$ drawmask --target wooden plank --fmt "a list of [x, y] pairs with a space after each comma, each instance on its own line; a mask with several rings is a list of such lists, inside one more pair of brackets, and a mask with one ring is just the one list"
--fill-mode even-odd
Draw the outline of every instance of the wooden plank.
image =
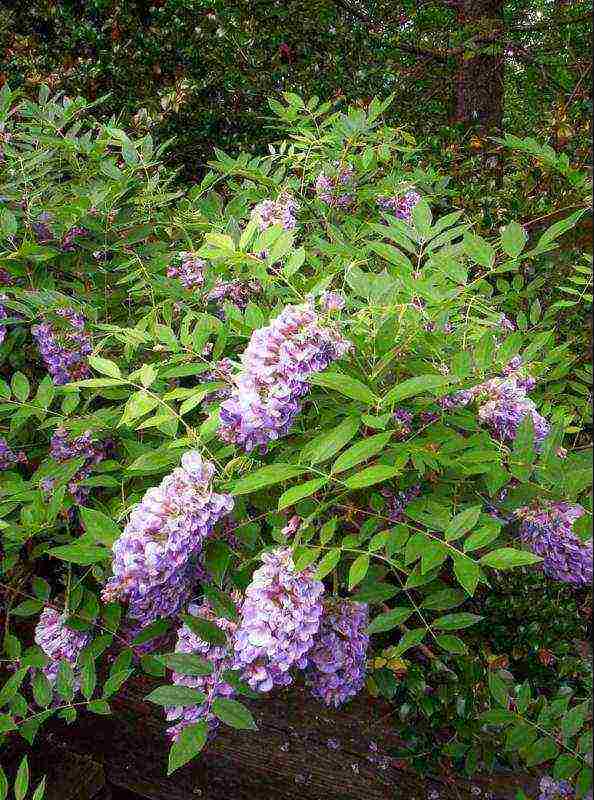
[[[82, 715], [75, 724], [69, 726], [57, 720], [49, 724], [53, 735], [74, 753], [87, 754], [103, 765], [108, 783], [132, 791], [149, 800], [329, 800], [427, 800], [431, 789], [436, 788], [442, 798], [474, 799], [470, 782], [455, 778], [424, 779], [407, 770], [403, 764], [390, 757], [390, 749], [402, 744], [391, 721], [393, 706], [362, 696], [339, 712], [323, 708], [298, 686], [279, 692], [250, 705], [259, 727], [257, 732], [234, 731], [222, 726], [199, 758], [166, 778], [168, 742], [164, 734], [165, 724], [161, 709], [142, 701], [155, 682], [141, 676], [130, 681], [119, 696], [112, 699], [113, 716]], [[502, 776], [497, 780], [488, 779], [474, 780], [473, 784], [496, 793], [497, 800], [513, 800], [519, 785], [532, 792], [534, 785], [527, 778]]]

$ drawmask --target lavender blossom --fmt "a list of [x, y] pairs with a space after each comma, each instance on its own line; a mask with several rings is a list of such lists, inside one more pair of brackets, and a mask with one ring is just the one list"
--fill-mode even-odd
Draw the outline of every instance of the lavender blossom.
[[219, 308], [219, 313], [216, 315], [224, 319], [224, 311], [223, 306], [225, 302], [229, 302], [243, 310], [247, 307], [253, 296], [261, 292], [261, 286], [259, 282], [255, 280], [243, 281], [239, 280], [227, 281], [218, 280], [213, 287], [208, 293], [206, 298], [208, 302], [214, 302]]
[[581, 506], [560, 502], [554, 502], [543, 506], [532, 508], [526, 507], [516, 511], [516, 517], [521, 521], [519, 530], [522, 541], [534, 553], [543, 558], [542, 567], [547, 576], [577, 586], [590, 586], [593, 575], [593, 549], [592, 540], [585, 542], [571, 529], [575, 520], [582, 516], [585, 512]]
[[322, 612], [321, 597], [325, 588], [321, 582], [313, 578], [313, 570], [308, 569], [296, 574], [290, 548], [278, 548], [274, 551], [262, 554], [263, 566], [256, 570], [246, 591], [241, 610], [241, 622], [234, 639], [235, 660], [233, 667], [242, 671], [243, 677], [253, 689], [263, 692], [271, 690], [274, 685], [288, 686], [292, 681], [290, 670], [294, 667], [304, 669], [308, 663], [308, 654], [314, 643], [314, 638], [318, 631]]
[[365, 679], [365, 664], [369, 638], [365, 631], [368, 623], [368, 604], [339, 600], [329, 600], [324, 603], [324, 609], [319, 631], [309, 655], [306, 677], [313, 695], [328, 706], [338, 707], [354, 696], [362, 689]]
[[393, 418], [395, 425], [398, 439], [404, 438], [412, 432], [412, 425], [413, 415], [405, 409], [399, 408], [393, 413]]
[[78, 237], [84, 237], [89, 235], [89, 231], [85, 227], [75, 226], [68, 230], [62, 239], [60, 247], [63, 252], [71, 252], [75, 251], [77, 246], [75, 240]]
[[[233, 666], [233, 656], [227, 646], [212, 645], [203, 640], [185, 624], [180, 627], [175, 652], [197, 655], [210, 663], [212, 670], [210, 674], [202, 676], [189, 676], [173, 672], [172, 680], [174, 684], [197, 689], [205, 695], [205, 701], [199, 705], [182, 707], [166, 707], [166, 719], [174, 723], [167, 731], [170, 737], [175, 740], [184, 728], [201, 720], [206, 720], [211, 731], [217, 727], [218, 721], [211, 710], [213, 701], [219, 697], [233, 697], [235, 689], [223, 679], [223, 674]], [[238, 624], [223, 618], [218, 618], [208, 601], [204, 601], [199, 605], [191, 604], [188, 610], [191, 615], [212, 621], [231, 638], [235, 632]]]
[[194, 252], [182, 251], [175, 255], [166, 273], [169, 278], [178, 278], [186, 289], [200, 288], [204, 283], [204, 270], [206, 266], [206, 262], [198, 257]]
[[261, 202], [253, 209], [251, 216], [257, 223], [261, 232], [274, 225], [280, 225], [287, 231], [295, 229], [297, 224], [296, 215], [299, 207], [294, 198], [287, 193], [281, 193], [276, 201], [268, 199]]
[[337, 292], [325, 291], [320, 296], [320, 307], [324, 310], [330, 312], [342, 310], [345, 306], [345, 300], [343, 296]]
[[354, 175], [354, 170], [350, 165], [342, 167], [335, 163], [336, 174], [331, 177], [322, 172], [317, 176], [314, 187], [315, 193], [320, 200], [329, 206], [334, 207], [347, 207], [353, 203], [353, 196], [349, 193], [340, 193], [340, 187], [348, 185], [351, 182]]
[[6, 326], [3, 320], [7, 319], [9, 316], [2, 302], [7, 297], [4, 295], [0, 295], [0, 346], [3, 343], [6, 335]]
[[410, 502], [421, 494], [421, 489], [420, 485], [416, 484], [404, 490], [395, 493], [387, 489], [382, 490], [382, 495], [387, 498], [388, 506], [388, 515], [391, 522], [394, 523], [400, 522], [404, 519], [406, 508]]
[[70, 439], [66, 430], [62, 428], [57, 428], [52, 436], [50, 443], [50, 457], [59, 463], [75, 458], [84, 457], [85, 461], [72, 477], [68, 485], [69, 491], [77, 505], [84, 505], [90, 494], [90, 488], [80, 486], [80, 482], [89, 477], [94, 466], [109, 456], [113, 448], [113, 443], [110, 439], [103, 442], [93, 442], [90, 430], [75, 439]]
[[88, 374], [87, 356], [92, 352], [91, 340], [89, 334], [85, 330], [85, 318], [71, 309], [66, 308], [57, 310], [56, 314], [68, 322], [67, 330], [60, 329], [50, 323], [44, 322], [31, 328], [31, 332], [36, 340], [39, 351], [53, 380], [54, 384], [61, 385], [83, 378]]
[[401, 196], [394, 196], [388, 197], [382, 196], [377, 198], [377, 204], [382, 210], [390, 212], [399, 219], [409, 222], [411, 218], [413, 209], [422, 198], [416, 191], [412, 190]]
[[539, 789], [540, 792], [538, 800], [573, 800], [574, 796], [574, 792], [570, 784], [565, 780], [556, 781], [547, 775], [541, 778]]
[[334, 328], [322, 326], [312, 305], [288, 306], [267, 327], [254, 331], [247, 348], [241, 358], [242, 369], [236, 377], [233, 394], [221, 405], [219, 434], [224, 441], [237, 444], [249, 452], [258, 445], [264, 452], [269, 442], [286, 435], [300, 410], [302, 398], [309, 392], [308, 376], [324, 370], [331, 362], [340, 358], [351, 346]]
[[189, 598], [196, 569], [195, 561], [204, 541], [211, 533], [217, 521], [233, 509], [233, 499], [229, 496], [213, 492], [211, 485], [214, 469], [212, 463], [204, 461], [198, 451], [190, 451], [182, 457], [181, 465], [162, 480], [161, 484], [148, 490], [139, 505], [134, 508], [123, 533], [113, 545], [113, 577], [109, 579], [103, 593], [105, 599], [123, 598], [128, 600], [130, 616], [145, 626], [160, 617], [176, 614]]
[[12, 466], [19, 463], [23, 464], [27, 462], [27, 459], [25, 453], [21, 451], [17, 453], [13, 451], [4, 438], [0, 438], [0, 472], [8, 469]]
[[4, 268], [0, 268], [0, 285], [4, 285], [6, 286], [13, 285], [14, 281], [10, 273]]
[[35, 630], [35, 642], [51, 661], [42, 669], [51, 684], [55, 683], [59, 668], [60, 661], [65, 660], [75, 669], [81, 651], [90, 641], [89, 633], [72, 630], [65, 625], [66, 616], [61, 614], [53, 608], [46, 606], [42, 612]]

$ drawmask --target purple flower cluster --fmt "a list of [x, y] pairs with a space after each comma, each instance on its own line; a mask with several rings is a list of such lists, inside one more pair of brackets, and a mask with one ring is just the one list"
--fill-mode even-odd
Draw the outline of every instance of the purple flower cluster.
[[574, 792], [569, 782], [564, 780], [556, 781], [547, 775], [541, 778], [539, 789], [540, 792], [538, 800], [572, 800], [574, 797]]
[[[227, 646], [212, 645], [202, 639], [185, 624], [178, 630], [178, 640], [175, 649], [177, 653], [197, 655], [210, 663], [212, 670], [210, 674], [202, 676], [189, 676], [174, 672], [172, 677], [175, 684], [197, 689], [207, 697], [200, 705], [181, 707], [167, 707], [166, 712], [167, 720], [174, 723], [167, 731], [170, 737], [175, 740], [184, 728], [201, 720], [206, 720], [210, 729], [216, 728], [218, 721], [211, 711], [212, 704], [217, 697], [231, 697], [235, 692], [234, 688], [224, 680], [223, 674], [232, 667], [233, 657]], [[204, 601], [199, 605], [190, 604], [188, 611], [191, 615], [212, 621], [232, 638], [238, 624], [223, 618], [216, 618], [216, 615], [208, 601]]]
[[203, 461], [199, 451], [190, 451], [182, 457], [181, 465], [162, 480], [161, 484], [148, 490], [141, 501], [133, 510], [123, 533], [113, 545], [113, 576], [108, 582], [102, 595], [107, 600], [119, 597], [128, 599], [130, 616], [145, 626], [159, 617], [170, 616], [177, 613], [190, 596], [195, 569], [195, 559], [206, 537], [210, 535], [217, 521], [233, 509], [233, 501], [230, 496], [216, 493], [210, 487], [215, 467], [209, 462]]
[[413, 414], [405, 409], [399, 408], [394, 412], [393, 417], [396, 429], [397, 438], [406, 438], [412, 431]]
[[8, 271], [3, 268], [0, 268], [0, 285], [4, 285], [7, 286], [11, 285], [15, 282], [12, 277]]
[[534, 508], [525, 507], [516, 511], [516, 516], [521, 520], [519, 530], [522, 541], [534, 553], [543, 558], [542, 566], [545, 574], [554, 579], [578, 586], [590, 586], [593, 575], [593, 549], [592, 540], [584, 541], [572, 530], [573, 523], [586, 512], [580, 505], [573, 505], [563, 502], [554, 502], [547, 505]]
[[35, 630], [34, 638], [36, 643], [50, 660], [48, 664], [43, 668], [43, 672], [51, 683], [55, 682], [58, 672], [60, 661], [65, 660], [74, 668], [77, 662], [80, 652], [90, 641], [89, 633], [72, 630], [65, 625], [65, 616], [47, 605], [42, 612]]
[[421, 488], [418, 484], [404, 490], [395, 493], [387, 489], [382, 490], [382, 495], [387, 498], [388, 506], [388, 517], [392, 523], [401, 522], [404, 518], [406, 508], [411, 501], [420, 496], [421, 492]]
[[208, 293], [206, 298], [208, 302], [213, 302], [221, 308], [221, 313], [216, 315], [220, 317], [223, 312], [222, 307], [225, 302], [231, 303], [242, 310], [246, 308], [253, 296], [261, 292], [261, 284], [256, 280], [243, 281], [239, 280], [226, 281], [218, 280], [213, 287]]
[[[99, 463], [110, 455], [113, 448], [113, 443], [110, 439], [102, 442], [93, 442], [90, 430], [75, 439], [70, 439], [66, 430], [62, 428], [57, 428], [50, 441], [50, 457], [59, 463], [75, 458], [84, 457], [85, 461], [71, 479], [68, 485], [69, 491], [77, 505], [84, 505], [90, 494], [90, 488], [80, 486], [80, 482], [88, 477], [91, 473], [93, 466]], [[52, 484], [46, 483], [41, 487], [47, 491], [52, 489]]]
[[178, 278], [186, 289], [199, 288], [204, 284], [204, 270], [206, 266], [205, 261], [197, 257], [196, 253], [185, 251], [181, 251], [175, 255], [166, 272], [167, 276], [171, 278]]
[[7, 297], [4, 295], [0, 295], [0, 346], [3, 343], [6, 335], [6, 326], [3, 322], [3, 320], [7, 319], [9, 316], [2, 302]]
[[60, 246], [63, 252], [72, 252], [76, 250], [76, 244], [75, 239], [78, 237], [84, 237], [89, 235], [89, 231], [85, 227], [76, 226], [69, 229], [63, 237]]
[[330, 312], [342, 310], [345, 306], [345, 300], [343, 296], [337, 292], [325, 291], [320, 296], [320, 307], [325, 311]]
[[316, 178], [314, 189], [317, 196], [320, 200], [329, 206], [340, 207], [347, 207], [353, 203], [353, 194], [341, 192], [341, 187], [347, 186], [351, 182], [354, 175], [354, 169], [350, 166], [342, 167], [337, 166], [336, 175], [331, 177], [322, 172]]
[[465, 406], [474, 401], [479, 403], [478, 414], [479, 420], [487, 425], [494, 437], [504, 442], [514, 440], [521, 422], [528, 416], [532, 419], [534, 430], [534, 441], [537, 448], [541, 446], [543, 441], [550, 431], [550, 426], [546, 419], [539, 414], [533, 401], [527, 397], [527, 392], [534, 388], [535, 383], [532, 377], [522, 375], [518, 370], [522, 362], [516, 358], [504, 370], [504, 376], [493, 378], [469, 389], [462, 390], [440, 400], [441, 407], [447, 410]]
[[410, 221], [413, 209], [422, 198], [416, 191], [412, 190], [401, 196], [395, 196], [389, 197], [381, 196], [377, 198], [377, 205], [383, 210], [389, 212], [398, 218], [407, 222]]
[[12, 465], [20, 463], [26, 463], [27, 459], [25, 453], [21, 451], [17, 453], [13, 451], [4, 438], [0, 438], [0, 472], [9, 469]]
[[261, 232], [274, 225], [280, 225], [287, 231], [295, 229], [297, 224], [296, 215], [299, 207], [293, 197], [286, 193], [281, 193], [276, 201], [268, 199], [261, 202], [253, 209], [251, 216], [258, 224]]
[[262, 554], [263, 566], [256, 570], [246, 591], [241, 610], [241, 621], [234, 638], [234, 668], [241, 670], [244, 679], [255, 690], [267, 692], [275, 685], [285, 686], [291, 684], [290, 670], [294, 667], [304, 669], [308, 662], [308, 654], [314, 643], [314, 638], [319, 630], [322, 607], [323, 584], [313, 578], [313, 571], [309, 569], [296, 573], [291, 550], [287, 548], [278, 548], [274, 551]]
[[321, 324], [318, 315], [310, 303], [299, 306], [288, 306], [267, 326], [254, 332], [241, 359], [242, 370], [235, 378], [235, 386], [231, 397], [221, 405], [219, 434], [224, 441], [237, 444], [249, 452], [258, 445], [265, 451], [268, 442], [279, 438], [287, 433], [300, 410], [302, 398], [309, 392], [308, 376], [324, 370], [330, 363], [344, 355], [350, 345], [335, 329]]
[[64, 330], [46, 322], [32, 327], [31, 331], [37, 342], [38, 349], [55, 384], [60, 385], [84, 378], [88, 373], [87, 357], [92, 351], [91, 338], [85, 330], [85, 318], [71, 309], [66, 308], [59, 310], [55, 313], [67, 322], [67, 329]]
[[37, 243], [41, 245], [48, 244], [54, 240], [54, 235], [52, 229], [46, 224], [52, 220], [52, 215], [48, 212], [44, 212], [38, 216], [37, 221], [32, 223], [31, 227], [35, 236]]
[[358, 693], [364, 685], [365, 677], [365, 666], [369, 637], [366, 632], [368, 621], [368, 604], [339, 600], [325, 602], [319, 631], [308, 657], [309, 664], [305, 675], [313, 695], [328, 706], [338, 707]]

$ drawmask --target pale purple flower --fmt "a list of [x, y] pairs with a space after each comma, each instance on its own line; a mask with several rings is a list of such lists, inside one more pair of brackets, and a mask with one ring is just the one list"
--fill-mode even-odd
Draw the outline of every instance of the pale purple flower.
[[187, 251], [180, 251], [173, 258], [167, 270], [167, 276], [171, 278], [177, 278], [186, 289], [201, 287], [204, 282], [204, 271], [206, 266], [206, 262], [198, 257], [195, 253]]
[[145, 625], [161, 617], [176, 614], [189, 598], [196, 569], [195, 561], [204, 541], [212, 532], [216, 522], [233, 509], [233, 499], [228, 495], [214, 493], [211, 486], [215, 466], [203, 460], [199, 452], [192, 451], [183, 455], [181, 465], [162, 480], [161, 484], [148, 490], [139, 504], [133, 509], [123, 533], [113, 545], [113, 577], [109, 579], [103, 593], [104, 599], [122, 598], [129, 602], [129, 616]]
[[324, 603], [324, 609], [319, 630], [308, 658], [309, 663], [306, 673], [306, 679], [314, 696], [328, 706], [333, 706], [337, 708], [356, 695], [362, 689], [365, 679], [365, 666], [369, 637], [366, 632], [368, 621], [368, 604], [352, 602], [345, 600], [329, 600]]
[[38, 349], [55, 385], [60, 385], [84, 378], [88, 373], [87, 357], [92, 351], [91, 338], [85, 330], [85, 321], [83, 316], [68, 308], [56, 310], [56, 314], [65, 320], [67, 325], [63, 328], [44, 322], [31, 328], [32, 333], [37, 342]]
[[254, 207], [251, 216], [257, 223], [261, 232], [274, 225], [280, 225], [287, 231], [295, 229], [297, 224], [296, 215], [299, 207], [293, 197], [286, 193], [281, 193], [276, 201], [268, 199], [261, 202]]
[[349, 165], [342, 167], [335, 163], [335, 175], [329, 176], [322, 172], [317, 176], [314, 187], [315, 193], [320, 200], [329, 206], [345, 208], [353, 203], [353, 194], [341, 192], [340, 188], [345, 186], [351, 183], [354, 173], [354, 169]]
[[382, 196], [377, 198], [377, 204], [382, 210], [387, 211], [395, 216], [399, 219], [409, 222], [411, 218], [413, 209], [422, 198], [416, 191], [412, 190], [407, 192], [402, 196], [394, 196], [388, 197]]
[[251, 280], [247, 281], [235, 280], [229, 281], [217, 280], [214, 286], [208, 293], [206, 297], [207, 301], [215, 303], [219, 308], [219, 313], [215, 314], [220, 318], [224, 318], [224, 303], [228, 302], [238, 307], [239, 309], [244, 310], [251, 301], [253, 297], [261, 292], [261, 284], [256, 280]]
[[320, 296], [320, 307], [324, 310], [329, 312], [342, 310], [345, 306], [345, 300], [343, 296], [337, 292], [325, 291]]
[[0, 437], [0, 472], [8, 469], [14, 465], [20, 463], [22, 464], [28, 462], [25, 453], [21, 451], [17, 453], [14, 452], [5, 439]]
[[82, 649], [91, 641], [88, 632], [75, 631], [65, 626], [66, 616], [53, 608], [46, 606], [42, 612], [35, 630], [34, 638], [36, 643], [50, 660], [43, 670], [50, 683], [54, 683], [58, 673], [60, 661], [65, 660], [75, 669], [78, 658]]
[[394, 411], [393, 418], [398, 438], [404, 438], [412, 432], [412, 424], [413, 416], [407, 409], [399, 408]]
[[234, 380], [235, 386], [233, 393], [221, 406], [219, 434], [224, 441], [237, 444], [249, 452], [258, 445], [264, 451], [269, 442], [286, 435], [300, 410], [302, 399], [309, 391], [308, 376], [323, 370], [333, 361], [342, 357], [350, 345], [335, 328], [321, 325], [312, 304], [299, 306], [288, 306], [267, 326], [253, 332], [249, 343], [241, 358], [241, 370]]
[[0, 346], [3, 343], [6, 335], [6, 326], [3, 320], [8, 319], [9, 315], [5, 307], [2, 302], [2, 300], [6, 299], [6, 295], [0, 295]]
[[[184, 728], [201, 720], [206, 720], [211, 731], [217, 727], [218, 721], [211, 710], [212, 704], [217, 697], [232, 697], [235, 693], [235, 689], [225, 681], [223, 676], [226, 671], [232, 668], [234, 656], [227, 645], [214, 645], [204, 641], [185, 624], [180, 627], [175, 652], [196, 655], [209, 662], [212, 667], [212, 673], [202, 676], [189, 676], [174, 672], [172, 677], [175, 684], [197, 689], [205, 695], [205, 701], [194, 706], [166, 707], [166, 719], [174, 724], [167, 731], [169, 736], [175, 740]], [[224, 618], [218, 618], [209, 602], [205, 600], [200, 605], [190, 604], [188, 611], [190, 615], [212, 621], [232, 639], [237, 627], [237, 623]]]
[[512, 332], [516, 330], [516, 326], [514, 322], [508, 318], [505, 314], [502, 314], [498, 323], [501, 330], [508, 332]]
[[411, 501], [420, 496], [421, 492], [421, 486], [417, 484], [395, 493], [388, 489], [384, 489], [381, 493], [387, 499], [388, 507], [388, 514], [389, 518], [392, 523], [400, 522], [404, 519], [406, 508]]
[[113, 443], [110, 439], [102, 442], [93, 442], [90, 430], [75, 439], [70, 439], [66, 430], [62, 428], [57, 428], [51, 437], [49, 456], [59, 463], [75, 458], [84, 457], [85, 461], [69, 481], [68, 488], [77, 505], [84, 505], [90, 494], [89, 487], [80, 486], [80, 482], [91, 475], [92, 467], [108, 457], [113, 449]]
[[580, 505], [573, 505], [563, 502], [554, 502], [532, 508], [526, 507], [515, 512], [520, 522], [519, 532], [522, 542], [534, 553], [543, 558], [542, 567], [547, 576], [577, 586], [590, 586], [593, 575], [593, 549], [592, 540], [584, 541], [573, 531], [572, 524], [586, 512]]
[[541, 778], [539, 789], [539, 796], [538, 800], [573, 800], [574, 796], [574, 792], [569, 782], [565, 780], [561, 780], [557, 781], [549, 776], [545, 776]]
[[321, 597], [324, 591], [324, 585], [313, 577], [313, 570], [307, 568], [299, 573], [295, 571], [291, 550], [287, 548], [278, 548], [262, 555], [263, 566], [256, 570], [246, 591], [241, 610], [241, 622], [234, 639], [235, 660], [233, 668], [241, 670], [244, 679], [253, 689], [263, 692], [270, 691], [274, 685], [286, 686], [293, 682], [289, 671], [293, 668], [305, 669], [308, 662], [308, 655], [319, 628], [322, 611]]
[[84, 237], [89, 235], [89, 231], [85, 227], [76, 226], [69, 229], [63, 237], [60, 246], [63, 252], [71, 252], [75, 251], [77, 246], [75, 240], [78, 237]]

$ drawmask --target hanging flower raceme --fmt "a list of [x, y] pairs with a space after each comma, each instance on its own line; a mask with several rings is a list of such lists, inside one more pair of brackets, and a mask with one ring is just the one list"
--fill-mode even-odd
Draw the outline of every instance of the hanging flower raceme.
[[236, 306], [243, 311], [254, 297], [261, 292], [261, 284], [256, 280], [251, 280], [245, 281], [237, 280], [227, 281], [217, 280], [214, 286], [208, 293], [206, 297], [207, 301], [215, 304], [217, 308], [216, 316], [222, 319], [225, 319], [224, 308], [224, 304], [227, 302]]
[[49, 663], [42, 669], [51, 684], [55, 682], [58, 673], [60, 661], [66, 661], [75, 669], [81, 650], [91, 641], [88, 633], [69, 629], [65, 624], [66, 616], [53, 608], [46, 606], [40, 616], [34, 635], [35, 642], [43, 651], [49, 659]]
[[286, 435], [300, 410], [302, 399], [309, 391], [308, 376], [323, 370], [332, 362], [343, 356], [351, 345], [332, 326], [323, 324], [311, 303], [299, 306], [288, 306], [267, 326], [254, 332], [247, 348], [241, 358], [242, 369], [234, 379], [235, 387], [231, 397], [222, 404], [220, 414], [221, 423], [219, 433], [224, 441], [237, 444], [248, 452], [258, 445], [264, 452], [269, 442]]
[[233, 501], [230, 496], [215, 493], [210, 486], [215, 466], [204, 460], [196, 450], [182, 456], [181, 466], [165, 477], [159, 486], [149, 489], [139, 504], [133, 510], [123, 533], [113, 545], [113, 577], [109, 580], [103, 593], [104, 599], [122, 598], [128, 600], [130, 616], [144, 626], [160, 617], [170, 616], [178, 612], [189, 598], [196, 570], [195, 561], [205, 539], [212, 531], [217, 521], [233, 509]]
[[[178, 707], [167, 707], [166, 712], [167, 720], [174, 723], [167, 731], [171, 739], [177, 739], [183, 728], [204, 719], [212, 731], [219, 723], [211, 711], [212, 703], [219, 697], [231, 697], [235, 692], [234, 688], [226, 682], [223, 676], [226, 670], [232, 669], [233, 657], [227, 646], [209, 644], [184, 624], [179, 628], [177, 644], [175, 648], [176, 653], [191, 654], [199, 656], [210, 664], [212, 671], [208, 675], [192, 676], [174, 673], [172, 677], [175, 684], [197, 689], [205, 695], [205, 701], [195, 706]], [[190, 615], [212, 621], [231, 638], [237, 628], [237, 623], [217, 617], [209, 601], [203, 601], [200, 605], [191, 604], [188, 609]]]
[[341, 191], [341, 188], [350, 184], [354, 175], [354, 170], [350, 165], [343, 167], [335, 164], [336, 172], [335, 176], [329, 176], [322, 172], [317, 176], [314, 187], [315, 193], [320, 200], [329, 206], [345, 208], [353, 203], [353, 197], [351, 193]]
[[56, 314], [66, 321], [65, 329], [60, 328], [47, 322], [31, 327], [32, 334], [36, 340], [39, 351], [55, 385], [62, 385], [83, 378], [88, 374], [87, 356], [92, 352], [91, 340], [89, 334], [85, 330], [85, 318], [71, 309], [67, 308], [58, 310]]
[[377, 198], [377, 204], [382, 210], [386, 211], [403, 220], [409, 222], [411, 218], [413, 209], [422, 198], [416, 191], [412, 190], [401, 196], [390, 196], [392, 197], [381, 196]]
[[528, 416], [533, 422], [535, 447], [539, 449], [550, 430], [549, 422], [538, 413], [535, 403], [527, 396], [527, 392], [534, 388], [535, 382], [533, 378], [520, 372], [521, 359], [513, 359], [503, 371], [503, 377], [495, 377], [469, 389], [462, 390], [440, 400], [441, 407], [448, 410], [465, 406], [472, 402], [479, 404], [478, 413], [479, 420], [489, 428], [493, 436], [503, 442], [513, 442], [524, 419]]
[[[81, 481], [89, 477], [93, 466], [108, 458], [113, 449], [113, 443], [110, 439], [102, 442], [93, 442], [90, 430], [75, 439], [70, 439], [66, 430], [62, 428], [57, 428], [51, 438], [49, 456], [59, 463], [84, 456], [85, 461], [72, 477], [69, 482], [68, 489], [73, 498], [78, 505], [84, 505], [90, 494], [90, 488], [80, 485]], [[45, 490], [51, 490], [52, 485], [44, 485]]]
[[263, 566], [255, 571], [251, 582], [247, 588], [241, 610], [241, 622], [234, 639], [235, 660], [233, 668], [241, 670], [244, 679], [253, 689], [263, 692], [271, 690], [274, 685], [289, 685], [292, 680], [290, 673], [291, 668], [305, 669], [308, 662], [308, 654], [314, 643], [314, 638], [319, 629], [322, 612], [322, 596], [325, 586], [319, 581], [314, 579], [312, 570], [306, 569], [297, 573], [293, 562], [291, 550], [287, 548], [278, 548], [262, 555]]
[[568, 781], [564, 780], [557, 781], [549, 776], [545, 776], [541, 778], [539, 789], [539, 796], [538, 800], [572, 800], [575, 796], [572, 786]]
[[592, 540], [584, 541], [573, 531], [572, 524], [586, 512], [580, 505], [574, 505], [564, 502], [554, 502], [547, 505], [533, 508], [526, 507], [516, 511], [516, 516], [520, 521], [520, 536], [524, 544], [534, 553], [543, 558], [542, 566], [545, 574], [554, 579], [578, 586], [590, 586], [593, 575], [593, 549]]
[[365, 679], [365, 666], [369, 637], [366, 632], [369, 617], [367, 604], [340, 600], [329, 600], [324, 603], [324, 609], [319, 631], [308, 657], [309, 664], [306, 673], [306, 678], [311, 688], [312, 694], [328, 706], [338, 707], [356, 695], [362, 689]]
[[405, 511], [409, 503], [416, 498], [420, 496], [421, 492], [421, 487], [417, 484], [407, 489], [395, 493], [387, 489], [382, 490], [382, 495], [387, 498], [388, 506], [388, 515], [391, 522], [401, 522], [405, 516]]
[[284, 230], [294, 230], [297, 224], [296, 215], [299, 209], [299, 206], [292, 196], [286, 193], [281, 193], [276, 201], [268, 199], [261, 202], [255, 206], [250, 217], [257, 222], [260, 232], [274, 225], [278, 225], [282, 226]]
[[7, 297], [4, 295], [0, 295], [0, 346], [3, 343], [6, 336], [6, 324], [2, 321], [9, 317], [5, 307], [2, 302]]
[[167, 276], [171, 278], [178, 278], [182, 284], [186, 289], [199, 288], [204, 284], [204, 271], [206, 267], [206, 262], [198, 257], [195, 253], [187, 251], [180, 251], [173, 258], [167, 270]]
[[0, 471], [6, 470], [17, 464], [21, 463], [22, 464], [27, 462], [26, 454], [22, 451], [15, 453], [4, 438], [0, 438]]

